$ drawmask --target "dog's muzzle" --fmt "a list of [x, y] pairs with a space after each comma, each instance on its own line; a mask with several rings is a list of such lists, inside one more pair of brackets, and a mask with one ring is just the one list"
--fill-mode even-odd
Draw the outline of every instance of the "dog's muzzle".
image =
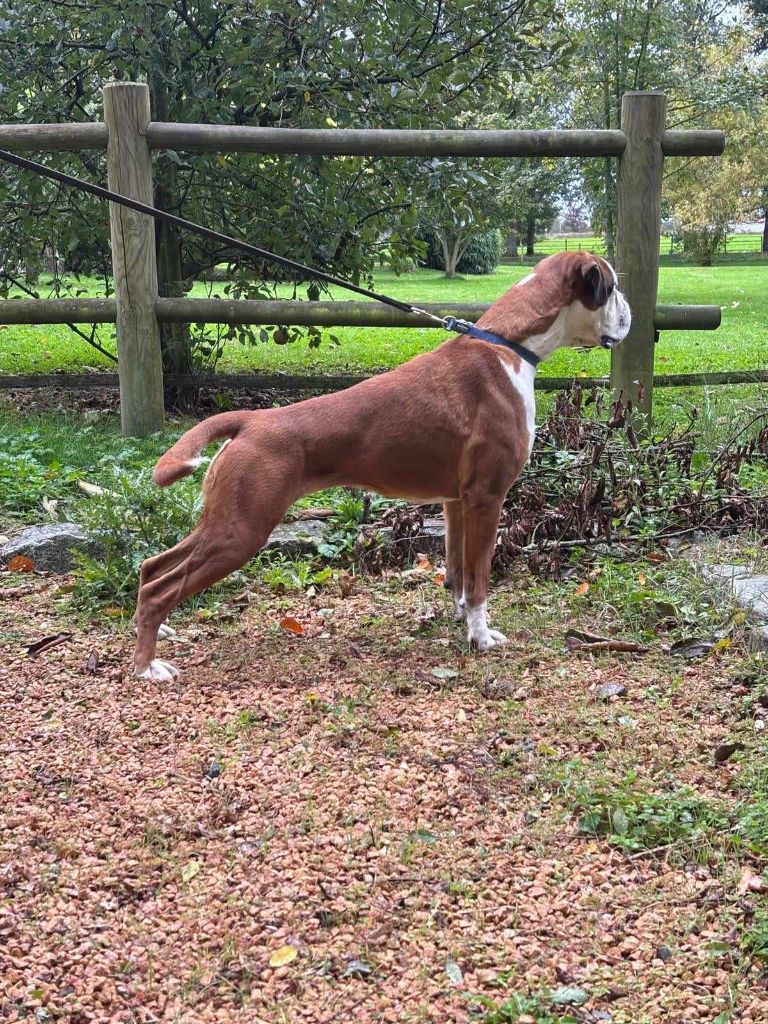
[[602, 335], [600, 341], [601, 346], [606, 349], [611, 349], [616, 346], [620, 344], [622, 339], [618, 338], [608, 335]]

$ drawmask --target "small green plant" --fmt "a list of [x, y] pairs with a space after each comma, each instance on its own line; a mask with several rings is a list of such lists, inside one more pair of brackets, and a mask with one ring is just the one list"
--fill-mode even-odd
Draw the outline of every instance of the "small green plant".
[[282, 555], [267, 553], [256, 560], [256, 571], [263, 583], [278, 594], [294, 591], [305, 591], [312, 586], [318, 587], [328, 582], [334, 575], [333, 569], [327, 566], [320, 568], [308, 561], [294, 561]]
[[341, 491], [333, 503], [334, 513], [330, 520], [322, 541], [318, 546], [318, 553], [323, 557], [332, 561], [348, 560], [351, 555], [361, 527], [370, 517], [388, 507], [392, 503], [381, 497], [356, 491]]
[[691, 567], [660, 567], [644, 562], [627, 563], [609, 558], [600, 559], [585, 603], [603, 610], [613, 610], [621, 621], [622, 627], [644, 635], [653, 635], [661, 622], [669, 629], [711, 628], [719, 625], [730, 612], [711, 592], [703, 587]]
[[585, 836], [605, 836], [610, 844], [629, 852], [664, 850], [681, 858], [707, 861], [713, 849], [721, 846], [732, 835], [733, 823], [732, 816], [724, 805], [701, 797], [692, 790], [684, 787], [664, 793], [646, 793], [635, 785], [636, 777], [630, 773], [618, 788], [596, 787], [588, 780], [577, 785], [572, 794], [573, 807], [579, 815], [578, 831]]
[[101, 553], [94, 557], [80, 553], [74, 573], [76, 581], [75, 598], [85, 606], [104, 604], [130, 609], [135, 603], [141, 563], [148, 557], [173, 546], [190, 532], [199, 518], [202, 499], [197, 481], [185, 481], [168, 490], [161, 490], [151, 483], [151, 470], [145, 469], [132, 474], [117, 470], [106, 484], [103, 493], [84, 504], [81, 511], [81, 521], [90, 538], [100, 546]]
[[763, 907], [759, 907], [747, 928], [742, 935], [741, 946], [745, 954], [760, 961], [764, 968], [768, 968], [768, 910]]
[[[7, 512], [21, 513], [38, 512], [44, 499], [59, 500], [74, 493], [73, 486], [79, 475], [73, 467], [63, 465], [56, 460], [44, 461], [45, 453], [33, 454], [29, 451], [0, 451], [0, 508]], [[30, 448], [34, 442], [34, 438], [30, 438]]]
[[501, 1003], [485, 995], [472, 995], [469, 999], [483, 1008], [482, 1024], [516, 1024], [523, 1017], [535, 1020], [536, 1024], [576, 1024], [576, 1018], [569, 1014], [563, 1015], [550, 1008], [551, 1001], [546, 996], [530, 997], [515, 993]]

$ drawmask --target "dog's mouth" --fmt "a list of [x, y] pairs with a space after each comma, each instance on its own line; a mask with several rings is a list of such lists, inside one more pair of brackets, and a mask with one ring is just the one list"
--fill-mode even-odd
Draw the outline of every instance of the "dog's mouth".
[[620, 344], [621, 339], [605, 334], [601, 336], [600, 343], [603, 348], [610, 350]]

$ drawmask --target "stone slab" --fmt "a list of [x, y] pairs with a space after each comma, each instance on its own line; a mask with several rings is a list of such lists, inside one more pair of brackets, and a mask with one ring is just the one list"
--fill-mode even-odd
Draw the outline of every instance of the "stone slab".
[[750, 635], [750, 646], [756, 650], [768, 650], [768, 575], [755, 573], [743, 565], [723, 563], [702, 565], [702, 573], [708, 581], [719, 584], [729, 590], [739, 607], [750, 613], [752, 620], [752, 627]]
[[89, 540], [83, 529], [76, 523], [55, 523], [37, 527], [30, 527], [19, 532], [5, 545], [0, 549], [0, 559], [6, 563], [15, 556], [20, 555], [30, 558], [37, 570], [59, 573], [69, 572], [74, 564], [74, 553], [79, 550], [94, 554], [98, 553], [98, 546]]

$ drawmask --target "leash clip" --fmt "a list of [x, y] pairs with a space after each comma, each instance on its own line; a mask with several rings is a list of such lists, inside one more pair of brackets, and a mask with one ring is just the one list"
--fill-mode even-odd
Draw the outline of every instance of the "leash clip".
[[471, 330], [475, 325], [469, 321], [449, 316], [443, 322], [446, 330], [451, 331], [461, 334], [469, 334]]

